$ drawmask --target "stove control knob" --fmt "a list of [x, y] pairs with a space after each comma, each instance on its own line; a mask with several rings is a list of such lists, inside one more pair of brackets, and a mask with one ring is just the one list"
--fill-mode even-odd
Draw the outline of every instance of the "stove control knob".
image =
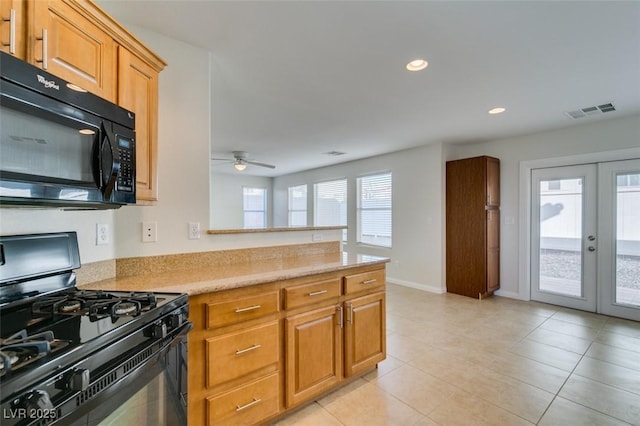
[[164, 322], [160, 322], [153, 325], [151, 334], [153, 338], [163, 338], [167, 337], [167, 326]]
[[28, 412], [32, 411], [51, 410], [55, 409], [47, 392], [46, 391], [34, 390], [28, 394], [22, 399], [21, 404]]
[[184, 320], [182, 312], [177, 314], [172, 314], [168, 319], [168, 325], [169, 325], [172, 330], [181, 326]]
[[67, 382], [67, 388], [74, 391], [85, 391], [89, 387], [90, 379], [90, 374], [89, 370], [85, 369], [78, 369], [73, 371]]

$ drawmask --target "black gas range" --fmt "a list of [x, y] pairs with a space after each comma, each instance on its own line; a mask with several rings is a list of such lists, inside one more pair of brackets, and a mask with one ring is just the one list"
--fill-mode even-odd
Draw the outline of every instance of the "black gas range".
[[83, 290], [76, 287], [74, 270], [80, 267], [77, 238], [75, 232], [0, 237], [0, 423], [8, 425], [44, 425], [58, 422], [65, 425], [92, 425], [117, 422], [118, 415], [147, 419], [147, 424], [186, 425], [186, 335], [192, 326], [188, 319], [188, 298], [185, 294]]

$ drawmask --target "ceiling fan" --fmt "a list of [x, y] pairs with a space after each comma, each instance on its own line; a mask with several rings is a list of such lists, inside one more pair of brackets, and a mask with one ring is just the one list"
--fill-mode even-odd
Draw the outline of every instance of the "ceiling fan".
[[226, 158], [212, 158], [212, 160], [216, 160], [228, 162], [233, 163], [236, 170], [241, 171], [245, 169], [248, 164], [274, 169], [275, 167], [274, 165], [248, 160], [248, 153], [245, 151], [232, 151], [234, 159]]

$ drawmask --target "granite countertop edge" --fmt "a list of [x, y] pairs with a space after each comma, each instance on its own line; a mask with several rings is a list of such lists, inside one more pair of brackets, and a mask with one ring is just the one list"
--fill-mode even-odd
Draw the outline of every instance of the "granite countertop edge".
[[81, 289], [85, 289], [113, 291], [144, 291], [170, 293], [184, 293], [191, 296], [291, 279], [366, 266], [381, 265], [390, 262], [389, 258], [369, 256], [365, 259], [344, 257], [340, 260], [324, 260], [322, 256], [311, 256], [307, 258], [302, 258], [285, 262], [261, 262], [249, 264], [240, 264], [211, 267], [204, 266], [196, 269], [171, 271], [120, 278], [112, 278], [77, 286]]

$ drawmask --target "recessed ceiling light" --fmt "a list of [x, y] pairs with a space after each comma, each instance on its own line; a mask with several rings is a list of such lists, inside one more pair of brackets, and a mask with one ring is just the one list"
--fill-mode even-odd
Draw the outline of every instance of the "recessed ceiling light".
[[422, 59], [416, 59], [411, 61], [406, 65], [406, 69], [410, 71], [420, 71], [425, 69], [428, 67], [428, 63], [426, 60]]
[[497, 108], [490, 109], [488, 112], [488, 113], [493, 115], [502, 113], [506, 111], [506, 109], [502, 107], [495, 107]]

